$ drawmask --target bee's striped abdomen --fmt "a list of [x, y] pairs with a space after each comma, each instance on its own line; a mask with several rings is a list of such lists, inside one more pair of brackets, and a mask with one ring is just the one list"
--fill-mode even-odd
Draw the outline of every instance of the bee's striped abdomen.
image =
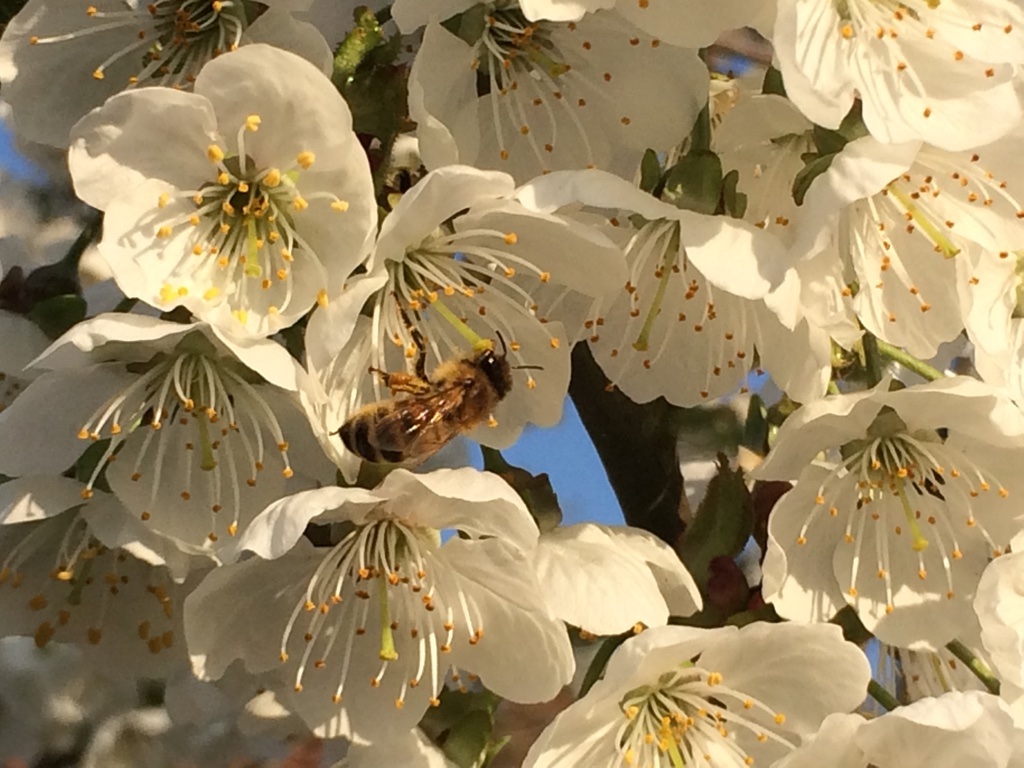
[[399, 463], [405, 458], [404, 453], [398, 450], [382, 449], [374, 442], [378, 420], [391, 412], [389, 408], [377, 408], [373, 414], [362, 414], [348, 420], [338, 431], [346, 448], [365, 460], [377, 463], [382, 462]]

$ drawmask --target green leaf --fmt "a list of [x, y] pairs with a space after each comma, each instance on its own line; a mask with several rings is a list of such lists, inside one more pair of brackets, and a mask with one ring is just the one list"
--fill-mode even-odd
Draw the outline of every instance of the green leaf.
[[830, 154], [810, 160], [805, 167], [798, 172], [794, 180], [792, 194], [797, 205], [802, 205], [807, 192], [812, 182], [829, 168], [836, 155]]
[[766, 94], [786, 96], [785, 88], [781, 72], [773, 66], [769, 66], [765, 74], [762, 87], [762, 93]]
[[687, 154], [667, 172], [664, 195], [667, 200], [680, 208], [711, 215], [718, 211], [723, 189], [722, 168], [721, 161], [715, 153], [708, 151], [700, 151]]
[[534, 475], [522, 468], [509, 464], [498, 450], [481, 445], [485, 470], [492, 472], [500, 476], [519, 494], [542, 532], [553, 530], [561, 523], [562, 514], [557, 497], [550, 482], [549, 476], [545, 473]]
[[36, 304], [28, 314], [29, 319], [33, 322], [51, 339], [57, 338], [77, 323], [85, 319], [87, 310], [86, 301], [80, 296], [72, 294], [67, 294], [46, 299]]
[[849, 142], [867, 135], [869, 133], [863, 121], [861, 103], [858, 99], [843, 119], [837, 131], [841, 135]]
[[647, 193], [653, 193], [661, 180], [662, 172], [661, 164], [657, 154], [652, 149], [647, 149], [641, 161], [641, 169], [640, 188]]
[[[90, 443], [73, 467], [75, 479], [84, 484], [89, 482], [96, 470], [110, 444], [110, 438]], [[92, 486], [101, 491], [110, 492], [110, 488], [105, 477], [106, 468], [102, 466]]]
[[843, 149], [849, 140], [839, 131], [831, 130], [815, 125], [812, 130], [813, 139], [818, 150], [819, 155], [827, 155], [837, 153]]
[[725, 175], [723, 179], [722, 199], [725, 209], [725, 213], [734, 218], [741, 218], [745, 215], [748, 199], [746, 194], [738, 192], [737, 188], [739, 179], [739, 174], [737, 170], [732, 170]]
[[747, 411], [742, 440], [742, 445], [761, 457], [767, 454], [767, 441], [769, 425], [767, 419], [767, 410], [759, 395], [755, 394], [751, 396]]
[[725, 454], [718, 454], [719, 470], [710, 482], [693, 522], [684, 535], [679, 548], [679, 555], [705, 594], [710, 574], [710, 563], [716, 557], [735, 557], [743, 548], [751, 535], [753, 527], [753, 514], [750, 496], [745, 484], [742, 469], [732, 470]]
[[450, 730], [443, 744], [443, 751], [448, 758], [461, 768], [473, 768], [487, 749], [491, 739], [492, 718], [489, 713], [482, 711], [475, 711], [469, 713]]

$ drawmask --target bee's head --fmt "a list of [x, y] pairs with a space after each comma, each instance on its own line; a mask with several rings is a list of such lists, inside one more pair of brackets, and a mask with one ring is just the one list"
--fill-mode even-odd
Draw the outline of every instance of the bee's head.
[[499, 399], [503, 399], [508, 394], [512, 385], [511, 369], [504, 352], [499, 352], [492, 347], [488, 347], [479, 352], [474, 361], [475, 366], [484, 373]]

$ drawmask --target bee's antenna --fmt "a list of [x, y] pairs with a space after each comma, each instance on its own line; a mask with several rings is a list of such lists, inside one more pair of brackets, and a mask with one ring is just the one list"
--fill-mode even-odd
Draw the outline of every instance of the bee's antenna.
[[511, 369], [516, 370], [544, 370], [543, 366], [535, 365], [519, 365], [517, 366], [510, 366]]
[[502, 349], [502, 356], [507, 358], [507, 348], [506, 343], [503, 336], [499, 330], [495, 330], [497, 336], [501, 343]]

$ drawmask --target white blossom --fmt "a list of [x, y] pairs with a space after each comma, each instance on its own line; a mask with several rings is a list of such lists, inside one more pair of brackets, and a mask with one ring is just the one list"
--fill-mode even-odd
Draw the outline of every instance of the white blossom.
[[[498, 477], [467, 468], [415, 475], [402, 468], [391, 473], [376, 491], [328, 487], [287, 497], [267, 508], [239, 540], [237, 548], [251, 550], [260, 557], [214, 570], [194, 593], [186, 606], [186, 631], [195, 674], [205, 679], [218, 678], [233, 660], [242, 659], [253, 674], [279, 669], [292, 687], [288, 703], [320, 737], [349, 736], [376, 741], [414, 726], [429, 706], [436, 704], [447, 679], [458, 681], [463, 673], [475, 676], [491, 691], [513, 701], [536, 703], [552, 698], [571, 677], [574, 664], [565, 628], [548, 610], [528, 559], [539, 533], [517, 494]], [[351, 523], [336, 544], [318, 547], [299, 539], [307, 523], [341, 523]], [[443, 529], [456, 529], [466, 536], [439, 541]]]
[[833, 239], [843, 244], [857, 286], [853, 304], [865, 329], [923, 359], [933, 357], [940, 343], [956, 338], [968, 321], [977, 342], [994, 351], [1005, 347], [1009, 321], [1005, 290], [1016, 265], [1010, 254], [1024, 246], [1024, 202], [1015, 190], [1024, 179], [1021, 164], [1022, 134], [1015, 133], [991, 145], [967, 152], [949, 152], [916, 142], [887, 145], [867, 136], [850, 142], [811, 185], [805, 198], [804, 227], [793, 248], [803, 257], [814, 256]]
[[[611, 382], [636, 402], [647, 402], [661, 396], [678, 405], [695, 405], [744, 387], [746, 375], [754, 366], [756, 349], [762, 365], [796, 400], [809, 401], [824, 394], [829, 366], [828, 340], [819, 336], [813, 345], [806, 328], [793, 334], [764, 299], [783, 282], [787, 265], [785, 251], [780, 242], [747, 223], [724, 216], [705, 216], [656, 199], [609, 174], [595, 170], [576, 173], [553, 173], [524, 185], [519, 196], [537, 208], [554, 211], [574, 201], [605, 212], [615, 224], [629, 228], [626, 250], [628, 279], [594, 306], [584, 327], [592, 352]], [[642, 224], [632, 225], [633, 212], [643, 217]]]
[[[516, 0], [499, 0], [469, 4], [399, 0], [393, 9], [397, 24], [406, 34], [425, 24], [424, 38], [410, 73], [410, 115], [417, 123], [422, 156], [429, 169], [457, 163], [506, 171], [520, 181], [550, 170], [597, 167], [631, 175], [647, 148], [667, 150], [685, 138], [707, 97], [707, 71], [694, 50], [681, 48], [652, 37], [618, 15], [603, 10], [572, 22], [528, 21]], [[459, 10], [480, 18], [479, 33], [470, 43], [452, 34], [438, 23]], [[483, 96], [477, 86], [481, 80], [486, 83]]]
[[[778, 502], [769, 519], [769, 541], [764, 563], [764, 597], [786, 618], [825, 622], [846, 604], [853, 605], [865, 626], [884, 642], [912, 649], [938, 649], [970, 624], [971, 603], [982, 570], [989, 559], [1003, 553], [1011, 538], [1024, 527], [1024, 519], [1014, 501], [1024, 490], [1018, 466], [1024, 452], [1024, 416], [1007, 400], [977, 380], [954, 377], [889, 393], [887, 380], [868, 392], [830, 397], [803, 407], [783, 424], [770, 456], [753, 472], [756, 478], [796, 480], [795, 487]], [[828, 453], [823, 461], [815, 459], [820, 450]]]
[[152, 531], [174, 542], [184, 552], [214, 556], [265, 505], [282, 494], [293, 471], [289, 456], [289, 438], [298, 441], [300, 456], [323, 463], [297, 410], [285, 392], [295, 389], [299, 368], [280, 345], [266, 339], [231, 345], [221, 342], [208, 326], [178, 324], [136, 315], [113, 314], [99, 316], [76, 326], [55, 343], [35, 365], [47, 370], [0, 417], [0, 435], [19, 444], [19, 450], [0, 455], [0, 472], [13, 476], [61, 474], [92, 446], [92, 460], [86, 463], [78, 501], [91, 499], [97, 487], [107, 482], [117, 497]]
[[[412, 370], [421, 353], [418, 334], [426, 348], [425, 373], [429, 376], [441, 362], [471, 355], [478, 343], [491, 343], [512, 365], [532, 368], [513, 372], [513, 386], [488, 423], [470, 432], [470, 437], [490, 446], [505, 447], [513, 442], [527, 422], [549, 427], [559, 420], [569, 380], [569, 343], [558, 317], [541, 314], [529, 288], [548, 283], [591, 297], [600, 296], [624, 277], [621, 251], [608, 239], [572, 219], [532, 208], [516, 198], [513, 180], [505, 174], [453, 165], [430, 173], [402, 198], [384, 223], [373, 252], [371, 272], [349, 280], [348, 291], [314, 314], [307, 333], [308, 366], [314, 381], [304, 382], [303, 396], [315, 428], [329, 453], [346, 473], [355, 471], [354, 459], [334, 433], [362, 404], [389, 398], [388, 391], [369, 368], [387, 371]], [[368, 317], [358, 316], [365, 304]], [[403, 310], [413, 327], [406, 327]]]
[[814, 732], [829, 713], [850, 711], [862, 701], [870, 674], [867, 660], [857, 647], [844, 641], [838, 626], [754, 623], [741, 628], [702, 629], [671, 626], [646, 630], [639, 636], [626, 641], [611, 658], [603, 676], [587, 695], [556, 717], [530, 750], [524, 768], [557, 768], [587, 765], [639, 765], [661, 768], [683, 765], [743, 768], [752, 764], [766, 764], [786, 754]]
[[125, 89], [156, 85], [190, 89], [206, 62], [250, 42], [263, 42], [293, 51], [314, 63], [325, 75], [330, 73], [331, 53], [324, 38], [310, 25], [293, 19], [288, 7], [300, 8], [309, 3], [272, 0], [247, 6], [233, 1], [161, 0], [146, 4], [101, 0], [89, 4], [64, 0], [30, 0], [8, 24], [0, 41], [0, 76], [6, 101], [11, 104], [17, 131], [28, 140], [65, 148], [69, 142], [69, 131], [77, 120], [111, 96]]
[[859, 0], [837, 3], [827, 0], [780, 0], [772, 39], [789, 98], [813, 121], [828, 128], [836, 128], [859, 96], [865, 123], [875, 139], [890, 144], [920, 139], [949, 150], [962, 150], [991, 142], [1008, 132], [1020, 121], [1021, 109], [1014, 82], [1018, 65], [1024, 62], [1024, 11], [1014, 0], [972, 0], [968, 2], [933, 2], [918, 0], [894, 3]]
[[236, 337], [266, 336], [292, 324], [315, 304], [336, 291], [364, 257], [377, 220], [367, 159], [352, 129], [349, 109], [330, 81], [304, 59], [264, 45], [250, 45], [212, 61], [197, 78], [193, 94], [166, 88], [150, 88], [119, 94], [75, 125], [69, 162], [78, 195], [106, 213], [100, 248], [124, 293], [164, 310], [181, 305]]

